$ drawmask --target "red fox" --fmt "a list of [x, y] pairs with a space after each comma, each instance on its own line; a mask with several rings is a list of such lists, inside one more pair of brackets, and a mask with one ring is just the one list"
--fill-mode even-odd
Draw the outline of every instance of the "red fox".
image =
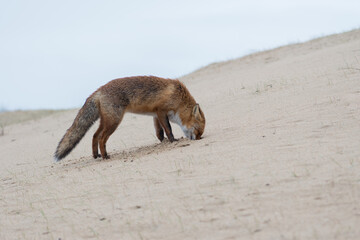
[[[54, 155], [55, 161], [59, 161], [68, 155], [72, 151], [95, 121], [100, 117], [100, 124], [92, 139], [92, 154], [94, 158], [101, 157], [104, 159], [109, 159], [106, 149], [106, 143], [111, 135], [117, 128], [126, 112], [136, 113], [141, 114], [152, 115], [157, 138], [162, 142], [164, 138], [164, 130], [170, 142], [175, 141], [169, 121], [176, 123], [180, 126], [186, 137], [192, 140], [201, 138], [205, 127], [205, 117], [202, 111], [183, 83], [178, 80], [167, 79], [151, 76], [139, 76], [135, 77], [120, 78], [113, 80], [101, 87], [88, 97], [83, 106], [79, 111], [71, 127], [68, 129], [58, 145]], [[98, 154], [99, 147], [101, 155]]]

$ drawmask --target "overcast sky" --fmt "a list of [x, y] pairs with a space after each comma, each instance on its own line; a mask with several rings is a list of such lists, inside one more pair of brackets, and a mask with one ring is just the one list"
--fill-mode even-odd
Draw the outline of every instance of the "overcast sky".
[[130, 1], [90, 0], [0, 0], [0, 109], [4, 108], [9, 110], [24, 109], [51, 109], [80, 107], [89, 95], [100, 86], [115, 78], [137, 75], [152, 75], [175, 78], [189, 73], [208, 64], [240, 57], [249, 53], [325, 35], [349, 30], [360, 27], [360, 0], [333, 1], [329, 0], [271, 0], [232, 1], [228, 0], [211, 1], [185, 0], [180, 1], [164, 0], [134, 0]]

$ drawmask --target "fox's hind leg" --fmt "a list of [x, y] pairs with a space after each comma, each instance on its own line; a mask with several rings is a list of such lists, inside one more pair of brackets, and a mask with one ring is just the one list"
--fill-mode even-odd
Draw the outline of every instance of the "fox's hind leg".
[[157, 117], [155, 117], [153, 118], [154, 122], [154, 125], [156, 133], [157, 138], [162, 142], [164, 138], [164, 132], [163, 128], [162, 128], [160, 123]]
[[99, 139], [104, 127], [103, 122], [102, 116], [100, 119], [100, 123], [99, 127], [93, 136], [92, 144], [92, 148], [93, 156], [96, 160], [97, 157], [101, 157], [101, 156], [98, 152], [98, 147]]
[[102, 107], [103, 123], [103, 129], [99, 136], [99, 146], [102, 158], [104, 159], [108, 159], [111, 157], [107, 154], [106, 147], [106, 143], [110, 136], [116, 129], [120, 123], [122, 119], [124, 114], [124, 110], [120, 107], [111, 106], [106, 106], [105, 110]]

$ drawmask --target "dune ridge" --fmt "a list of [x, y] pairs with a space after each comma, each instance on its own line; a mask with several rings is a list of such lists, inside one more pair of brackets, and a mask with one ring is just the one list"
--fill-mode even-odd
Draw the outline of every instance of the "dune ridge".
[[[241, 239], [358, 239], [360, 235], [360, 125], [360, 29], [252, 54], [241, 58], [209, 65], [181, 78], [204, 111], [207, 121], [204, 137], [200, 142], [183, 139], [175, 143], [157, 141], [150, 117], [127, 114], [118, 129], [109, 140], [108, 149], [111, 159], [103, 161], [91, 159], [91, 137], [99, 123], [94, 125], [72, 153], [60, 163], [52, 163], [52, 156], [58, 142], [75, 117], [77, 110], [61, 112], [39, 119], [6, 126], [5, 136], [0, 136], [0, 239]], [[174, 136], [179, 139], [182, 135], [181, 130], [174, 125]]]

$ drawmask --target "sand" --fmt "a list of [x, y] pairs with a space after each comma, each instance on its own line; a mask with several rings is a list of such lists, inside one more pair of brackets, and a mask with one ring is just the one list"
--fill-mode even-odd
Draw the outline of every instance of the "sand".
[[[182, 139], [175, 143], [159, 143], [155, 136], [151, 117], [128, 114], [108, 142], [109, 160], [94, 160], [91, 156], [91, 138], [99, 123], [95, 123], [81, 142], [69, 156], [59, 163], [54, 163], [52, 157], [58, 142], [74, 119], [77, 110], [56, 113], [43, 118], [6, 126], [0, 140], [0, 239], [360, 239], [360, 29], [349, 32], [325, 37], [303, 43], [286, 46], [233, 60], [209, 65], [181, 78], [204, 111], [207, 121], [204, 139], [197, 141]], [[175, 138], [184, 136], [179, 127], [173, 126]]]

